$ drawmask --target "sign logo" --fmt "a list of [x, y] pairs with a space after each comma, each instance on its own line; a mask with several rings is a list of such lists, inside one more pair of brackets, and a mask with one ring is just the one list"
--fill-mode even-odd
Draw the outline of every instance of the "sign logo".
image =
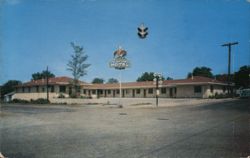
[[113, 68], [120, 70], [125, 69], [129, 67], [130, 67], [130, 63], [128, 59], [126, 59], [127, 52], [120, 47], [119, 46], [118, 51], [117, 49], [114, 53], [114, 57], [113, 59], [109, 64], [110, 67]]

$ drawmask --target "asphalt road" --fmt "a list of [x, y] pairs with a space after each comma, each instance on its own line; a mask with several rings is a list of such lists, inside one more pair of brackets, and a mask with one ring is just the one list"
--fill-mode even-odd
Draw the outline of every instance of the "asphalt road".
[[180, 158], [186, 157], [191, 158], [234, 158], [247, 157], [250, 153], [250, 107], [249, 100], [232, 100], [219, 103], [214, 103], [202, 105], [185, 105], [173, 107], [145, 108], [146, 107], [130, 108], [113, 108], [102, 106], [47, 106], [21, 105], [17, 104], [13, 105], [1, 105], [0, 122], [0, 150], [7, 158], [95, 158]]

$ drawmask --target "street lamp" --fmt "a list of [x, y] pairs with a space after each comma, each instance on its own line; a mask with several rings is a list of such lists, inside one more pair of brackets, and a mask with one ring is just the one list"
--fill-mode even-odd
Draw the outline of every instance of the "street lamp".
[[[127, 68], [130, 67], [130, 63], [128, 59], [126, 59], [127, 51], [125, 51], [120, 45], [119, 48], [114, 52], [114, 56], [112, 61], [109, 64], [109, 66], [112, 68], [116, 68], [114, 69], [118, 70], [123, 70]], [[121, 77], [122, 79], [121, 75], [121, 71], [120, 72], [120, 77], [119, 81], [120, 80], [119, 84], [120, 100], [122, 96], [122, 90]]]
[[162, 81], [163, 83], [162, 79], [162, 75], [159, 73], [154, 73], [154, 83], [156, 86], [156, 96], [155, 94], [156, 98], [156, 105], [158, 108], [158, 98], [160, 94], [159, 87], [163, 86], [162, 85]]

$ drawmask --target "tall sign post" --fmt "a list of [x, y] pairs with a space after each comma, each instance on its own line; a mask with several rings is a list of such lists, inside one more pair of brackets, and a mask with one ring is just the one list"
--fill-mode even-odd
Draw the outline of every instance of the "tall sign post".
[[[113, 59], [114, 60], [110, 61], [109, 65], [111, 68], [115, 68], [115, 69], [119, 70], [123, 70], [129, 67], [130, 67], [130, 63], [128, 59], [126, 59], [127, 52], [119, 46], [118, 51], [117, 49], [114, 53]], [[120, 78], [119, 86], [120, 100], [122, 96], [122, 78], [121, 71], [120, 72]]]
[[158, 108], [158, 98], [160, 94], [159, 86], [160, 88], [162, 85], [162, 75], [159, 73], [154, 73], [154, 83], [156, 86], [156, 96], [155, 94], [156, 98], [156, 105]]

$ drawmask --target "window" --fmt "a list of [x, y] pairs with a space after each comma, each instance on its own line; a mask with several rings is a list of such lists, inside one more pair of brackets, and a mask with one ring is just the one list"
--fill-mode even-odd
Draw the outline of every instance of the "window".
[[102, 90], [101, 90], [99, 90], [99, 94], [101, 94], [102, 96], [103, 92]]
[[108, 90], [108, 94], [111, 94], [111, 90]]
[[201, 86], [194, 86], [194, 93], [201, 93]]
[[116, 94], [119, 94], [121, 92], [118, 90], [116, 90]]
[[162, 94], [166, 94], [166, 88], [161, 88], [161, 92]]
[[140, 89], [136, 89], [136, 93], [139, 94], [140, 94]]
[[84, 88], [83, 93], [84, 94], [86, 94], [86, 90]]
[[59, 86], [59, 92], [64, 93], [66, 92], [66, 86]]
[[51, 90], [50, 88], [51, 92], [54, 92], [54, 86], [51, 86]]
[[92, 94], [96, 94], [96, 90], [92, 90]]
[[45, 92], [45, 88], [43, 86], [42, 91], [43, 92]]
[[153, 94], [153, 89], [151, 87], [149, 90], [148, 88], [148, 92], [149, 94]]
[[28, 87], [28, 91], [30, 94], [31, 90], [31, 87]]
[[39, 92], [39, 86], [36, 86], [36, 92]]
[[210, 85], [210, 92], [213, 93], [214, 89], [213, 85]]
[[23, 86], [22, 88], [22, 92], [24, 93], [25, 92], [25, 88]]

